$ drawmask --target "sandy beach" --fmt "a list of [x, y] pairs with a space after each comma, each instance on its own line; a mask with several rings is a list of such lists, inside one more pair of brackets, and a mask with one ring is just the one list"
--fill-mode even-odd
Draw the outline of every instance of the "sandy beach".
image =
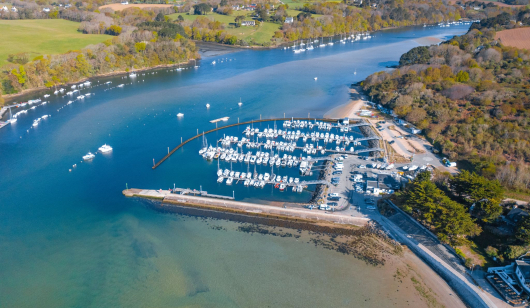
[[325, 113], [324, 118], [334, 119], [338, 119], [347, 117], [351, 119], [354, 118], [359, 118], [356, 113], [362, 108], [363, 104], [367, 101], [362, 94], [360, 94], [361, 90], [359, 86], [352, 86], [350, 89], [350, 101], [347, 103], [336, 107], [332, 109]]

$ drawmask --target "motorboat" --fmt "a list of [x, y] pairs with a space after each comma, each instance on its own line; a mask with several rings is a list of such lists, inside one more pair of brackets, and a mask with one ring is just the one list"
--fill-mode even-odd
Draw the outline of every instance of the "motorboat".
[[112, 147], [106, 144], [105, 144], [98, 149], [101, 153], [108, 153], [112, 151], [113, 149]]
[[231, 177], [229, 177], [226, 182], [227, 185], [231, 185], [233, 181], [233, 178]]
[[222, 183], [224, 181], [224, 177], [223, 176], [219, 176], [217, 181], [218, 183]]
[[91, 160], [96, 156], [90, 152], [87, 153], [89, 154], [87, 154], [82, 157], [84, 161], [85, 160], [86, 161]]
[[177, 117], [182, 117], [185, 115], [183, 113], [179, 113], [178, 112]]

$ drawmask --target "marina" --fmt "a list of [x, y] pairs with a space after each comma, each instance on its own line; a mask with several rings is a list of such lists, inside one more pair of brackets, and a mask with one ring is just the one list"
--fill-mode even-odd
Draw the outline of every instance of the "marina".
[[[58, 89], [45, 90], [55, 94], [45, 99], [48, 103], [19, 116], [17, 122], [0, 129], [2, 151], [0, 184], [6, 201], [0, 206], [2, 246], [2, 274], [8, 278], [0, 282], [3, 305], [11, 307], [110, 307], [194, 305], [228, 307], [351, 307], [358, 303], [367, 307], [422, 307], [428, 304], [416, 291], [408, 276], [405, 286], [394, 278], [397, 268], [409, 268], [394, 258], [383, 266], [373, 266], [358, 258], [318, 246], [305, 233], [285, 228], [281, 236], [272, 236], [282, 228], [251, 232], [243, 231], [259, 227], [254, 222], [244, 223], [171, 212], [172, 208], [181, 207], [184, 199], [188, 209], [201, 201], [205, 210], [216, 215], [234, 211], [246, 217], [260, 216], [272, 220], [291, 212], [311, 215], [327, 226], [335, 224], [327, 220], [342, 217], [352, 224], [373, 212], [364, 205], [364, 195], [353, 193], [360, 201], [350, 209], [340, 201], [334, 206], [328, 201], [329, 210], [302, 207], [310, 203], [317, 189], [328, 185], [309, 184], [300, 192], [293, 192], [289, 182], [331, 181], [336, 175], [321, 176], [335, 156], [336, 140], [326, 145], [326, 154], [303, 152], [303, 138], [299, 138], [293, 152], [264, 149], [267, 137], [258, 138], [262, 148], [239, 147], [232, 142], [228, 147], [257, 156], [255, 163], [231, 162], [234, 175], [256, 171], [258, 175], [273, 174], [289, 177], [282, 193], [271, 184], [258, 188], [233, 179], [232, 184], [218, 183], [217, 169], [230, 170], [230, 162], [206, 159], [197, 153], [203, 148], [202, 131], [210, 146], [224, 148], [219, 142], [225, 135], [257, 140], [243, 134], [247, 125], [263, 131], [274, 127], [274, 119], [328, 122], [335, 126], [337, 119], [322, 119], [327, 111], [349, 101], [349, 84], [360, 81], [370, 74], [396, 64], [403, 53], [419, 45], [414, 39], [427, 36], [443, 38], [464, 32], [467, 28], [455, 26], [397, 29], [378, 32], [373, 38], [352, 44], [335, 44], [307, 52], [296, 54], [289, 50], [242, 50], [233, 55], [238, 61], [220, 62], [218, 54], [196, 62], [201, 68], [170, 72], [163, 69], [138, 74], [135, 79], [112, 76], [94, 79], [89, 87], [68, 97]], [[154, 192], [182, 188], [170, 194], [175, 203], [164, 202], [160, 199], [125, 198], [121, 192], [128, 187], [143, 188]], [[301, 162], [295, 167], [270, 167], [271, 150], [281, 158], [286, 154], [312, 162], [311, 175], [300, 175]], [[421, 276], [439, 279], [416, 257], [410, 263]], [[356, 155], [348, 154], [355, 165], [375, 164], [368, 151]], [[350, 165], [347, 160], [340, 184], [329, 193], [350, 193], [353, 187], [343, 188]], [[356, 146], [350, 143], [354, 150], [373, 149], [377, 140], [367, 140]], [[455, 293], [436, 288], [432, 287], [439, 297], [456, 299]], [[362, 125], [345, 134], [354, 138], [364, 138]], [[324, 140], [311, 141], [309, 129], [293, 128], [309, 135], [307, 143], [324, 147]], [[268, 165], [258, 164], [257, 151], [269, 153]], [[159, 162], [170, 151], [195, 135], [154, 169], [152, 161]], [[33, 120], [46, 114], [53, 115], [32, 130]], [[44, 93], [21, 96], [19, 102], [42, 98]], [[106, 142], [114, 151], [104, 155], [96, 151]], [[384, 189], [374, 176], [365, 176], [363, 185], [373, 177], [374, 189]], [[89, 150], [96, 156], [92, 161], [79, 163]], [[216, 123], [223, 129], [209, 132], [217, 126], [209, 121], [225, 117], [230, 119]], [[340, 128], [317, 131], [341, 136]], [[288, 144], [294, 142], [279, 136], [269, 140]], [[197, 191], [233, 199], [198, 196]], [[13, 114], [36, 104], [12, 109]], [[285, 130], [283, 122], [277, 121], [277, 129]], [[315, 242], [327, 237], [319, 234]], [[307, 220], [293, 215], [290, 219]], [[72, 91], [69, 84], [64, 92]], [[189, 188], [189, 193], [179, 194]]]

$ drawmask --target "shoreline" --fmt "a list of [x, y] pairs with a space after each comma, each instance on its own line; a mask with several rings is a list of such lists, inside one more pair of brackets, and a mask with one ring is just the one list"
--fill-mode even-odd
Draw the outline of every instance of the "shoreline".
[[[14, 100], [22, 96], [37, 93], [35, 92], [50, 90], [61, 87], [67, 87], [76, 84], [84, 82], [89, 80], [107, 77], [111, 77], [130, 74], [132, 71], [115, 71], [107, 73], [99, 74], [81, 79], [74, 82], [70, 82], [56, 85], [50, 88], [45, 87], [41, 87], [29, 89], [25, 89], [18, 93], [2, 95], [5, 101], [3, 105], [8, 105], [8, 102], [12, 104]], [[184, 67], [189, 66], [191, 61], [200, 60], [200, 59], [191, 59], [187, 62], [184, 62], [172, 64], [163, 64], [155, 66], [143, 68], [135, 69], [134, 72], [142, 72], [166, 68], [170, 68], [181, 65], [184, 65]]]

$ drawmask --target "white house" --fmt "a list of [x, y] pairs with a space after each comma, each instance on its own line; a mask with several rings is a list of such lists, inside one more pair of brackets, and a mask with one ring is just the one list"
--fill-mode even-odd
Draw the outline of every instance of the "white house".
[[286, 17], [285, 19], [285, 23], [293, 23], [294, 20], [293, 17]]
[[255, 26], [255, 21], [253, 20], [249, 20], [251, 21], [242, 21], [241, 24], [243, 26]]
[[3, 11], [7, 12], [8, 10], [9, 9], [5, 6], [4, 6], [0, 9]]
[[19, 10], [15, 9], [17, 8], [13, 6], [11, 9], [12, 12], [16, 12]]
[[123, 5], [128, 5], [129, 4], [128, 1], [125, 1], [120, 3]]
[[50, 12], [50, 8], [43, 8], [43, 12]]

